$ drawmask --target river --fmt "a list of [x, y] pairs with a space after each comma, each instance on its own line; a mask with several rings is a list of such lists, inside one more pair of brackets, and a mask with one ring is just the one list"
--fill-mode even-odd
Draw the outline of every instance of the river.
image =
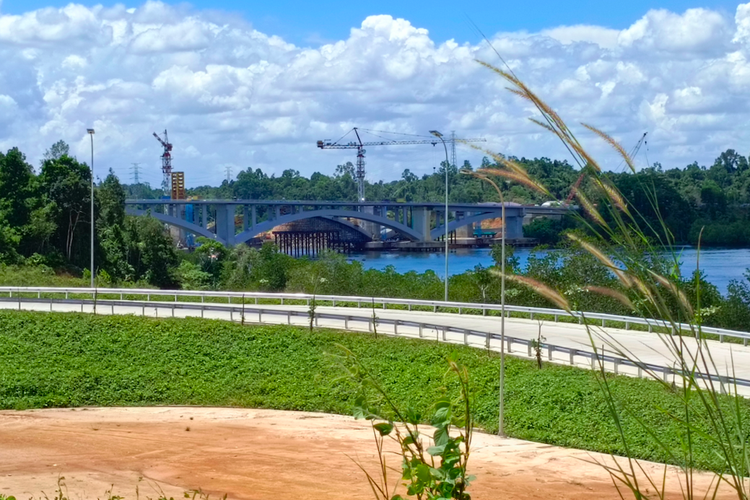
[[[365, 252], [351, 255], [351, 260], [361, 261], [365, 269], [377, 269], [382, 270], [391, 265], [400, 273], [411, 271], [422, 273], [431, 269], [443, 279], [444, 273], [444, 254], [408, 252]], [[709, 282], [717, 286], [721, 293], [726, 294], [730, 280], [743, 278], [743, 274], [750, 266], [750, 249], [720, 249], [702, 249], [701, 254], [701, 266]], [[449, 254], [449, 275], [460, 274], [473, 268], [478, 264], [488, 267], [493, 264], [488, 247], [481, 249], [457, 249]], [[697, 250], [693, 247], [682, 247], [675, 250], [680, 255], [682, 273], [686, 276], [692, 274], [696, 267]], [[526, 265], [531, 248], [517, 248], [514, 254], [519, 258], [522, 268]]]

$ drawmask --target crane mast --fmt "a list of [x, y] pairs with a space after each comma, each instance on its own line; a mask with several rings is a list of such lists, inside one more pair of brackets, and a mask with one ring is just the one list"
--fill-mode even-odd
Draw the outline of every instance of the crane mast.
[[[564, 203], [569, 204], [572, 200], [576, 194], [586, 174], [586, 167], [585, 165], [576, 181], [572, 187], [570, 192]], [[631, 158], [635, 157], [644, 142], [648, 132], [645, 132], [640, 139], [636, 145], [630, 153], [628, 153]]]
[[167, 131], [165, 128], [163, 140], [158, 134], [154, 132], [153, 135], [163, 147], [163, 153], [161, 156], [163, 177], [162, 186], [163, 192], [165, 197], [171, 197], [171, 174], [172, 176], [171, 152], [174, 146], [169, 141]]
[[[358, 190], [358, 201], [365, 201], [365, 156], [366, 152], [365, 147], [378, 146], [405, 145], [411, 145], [430, 144], [434, 146], [439, 142], [439, 139], [394, 140], [371, 141], [363, 142], [360, 136], [358, 127], [354, 127], [353, 130], [357, 140], [346, 143], [342, 143], [323, 140], [317, 141], [317, 147], [321, 149], [357, 149], [357, 154], [356, 169], [355, 174]], [[455, 163], [455, 142], [485, 142], [485, 139], [457, 139], [453, 133], [450, 140], [453, 148], [453, 157]]]

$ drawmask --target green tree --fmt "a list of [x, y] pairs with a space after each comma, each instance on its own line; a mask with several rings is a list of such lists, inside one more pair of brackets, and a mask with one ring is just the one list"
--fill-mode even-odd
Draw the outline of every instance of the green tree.
[[[79, 162], [73, 158], [64, 155], [56, 159], [48, 159], [43, 162], [40, 177], [40, 187], [46, 198], [44, 203], [54, 203], [57, 212], [54, 218], [57, 226], [55, 234], [52, 238], [53, 244], [64, 254], [68, 261], [81, 265], [85, 265], [85, 257], [88, 253], [89, 241], [85, 238], [77, 238], [81, 233], [86, 230], [91, 222], [90, 213], [90, 171], [87, 165]], [[78, 257], [74, 259], [74, 250]]]
[[12, 228], [19, 230], [29, 222], [31, 209], [30, 204], [30, 199], [33, 195], [33, 182], [34, 176], [32, 167], [26, 161], [26, 156], [16, 148], [12, 148], [5, 156], [0, 153], [0, 202], [5, 212], [5, 219]]
[[56, 160], [61, 158], [64, 156], [70, 156], [69, 151], [69, 146], [64, 140], [59, 140], [46, 150], [43, 157], [43, 161], [48, 160]]
[[179, 260], [176, 252], [174, 243], [162, 223], [152, 217], [128, 217], [125, 221], [125, 227], [127, 246], [127, 259], [134, 271], [134, 280], [143, 279], [155, 286], [162, 288], [176, 288], [179, 282], [176, 270]]

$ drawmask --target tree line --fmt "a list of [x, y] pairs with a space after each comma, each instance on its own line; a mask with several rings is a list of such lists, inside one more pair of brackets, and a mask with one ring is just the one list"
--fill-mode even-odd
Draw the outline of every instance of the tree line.
[[[79, 276], [89, 272], [91, 216], [91, 171], [88, 165], [69, 155], [69, 146], [60, 140], [47, 150], [41, 162], [37, 173], [21, 151], [14, 147], [0, 156], [0, 262], [4, 265], [27, 264]], [[176, 286], [171, 269], [179, 264], [173, 242], [161, 223], [152, 218], [126, 217], [125, 210], [126, 191], [111, 170], [104, 180], [96, 184], [94, 192], [95, 234], [94, 251], [98, 273], [107, 281], [137, 282], [142, 281], [158, 286]]]
[[[123, 185], [112, 171], [94, 189], [96, 273], [99, 285], [143, 286], [248, 290], [332, 291], [368, 296], [384, 295], [437, 299], [442, 296], [442, 280], [432, 272], [397, 274], [392, 268], [384, 271], [363, 270], [361, 264], [328, 254], [317, 260], [293, 259], [269, 244], [255, 250], [242, 245], [231, 249], [202, 237], [195, 252], [179, 251], [163, 224], [151, 217], [127, 217], [123, 203], [137, 191], [143, 197], [155, 197], [160, 193], [146, 185]], [[60, 141], [48, 149], [36, 170], [16, 147], [0, 155], [0, 279], [7, 284], [45, 284], [49, 274], [67, 275], [85, 285], [89, 274], [90, 168], [70, 155], [67, 144]], [[637, 174], [609, 173], [633, 207], [646, 217], [664, 217], [678, 242], [690, 242], [699, 227], [705, 228], [703, 238], [725, 243], [731, 234], [733, 244], [746, 244], [742, 231], [747, 231], [750, 177], [747, 159], [730, 150], [720, 155], [710, 169], [693, 164], [681, 169], [664, 170], [657, 164]], [[218, 186], [193, 188], [190, 194], [211, 198], [267, 198], [352, 200], [357, 197], [352, 165], [341, 165], [331, 177], [316, 173], [308, 179], [291, 170], [277, 177], [248, 169], [240, 173], [237, 179]], [[565, 243], [554, 252], [537, 251], [522, 270], [509, 261], [509, 270], [554, 283], [574, 298], [583, 310], [621, 311], [621, 304], [577, 290], [567, 290], [566, 284], [578, 281], [571, 275], [588, 276], [602, 286], [614, 286], [610, 276], [594, 274], [594, 267], [579, 250]], [[419, 178], [406, 170], [399, 180], [367, 184], [368, 198], [438, 201], [444, 196], [444, 165], [433, 173]], [[750, 323], [750, 290], [745, 279], [731, 284], [726, 298], [708, 284], [704, 286], [703, 308], [717, 325], [739, 327]], [[498, 281], [487, 269], [479, 268], [450, 279], [452, 300], [498, 302]], [[566, 161], [518, 159], [534, 177], [545, 180], [554, 196], [564, 199], [579, 174]], [[497, 201], [495, 192], [448, 164], [452, 199], [456, 201]], [[547, 243], [556, 243], [561, 231], [584, 231], [572, 217], [560, 221], [540, 220], [525, 229]], [[506, 199], [523, 203], [547, 202], [521, 185], [503, 184]], [[541, 305], [539, 298], [521, 289], [509, 288], [509, 301], [522, 305]], [[655, 208], [649, 200], [646, 187], [657, 194], [660, 203]], [[311, 276], [323, 277], [324, 281], [311, 281]], [[688, 289], [694, 277], [685, 277]], [[467, 161], [461, 170], [473, 168]], [[493, 166], [487, 159], [482, 166]]]
[[[709, 246], [750, 246], [750, 171], [748, 158], [730, 149], [718, 156], [711, 166], [702, 166], [695, 162], [682, 168], [665, 169], [658, 162], [634, 174], [627, 172], [607, 172], [617, 187], [628, 199], [631, 206], [652, 224], [657, 225], [661, 215], [671, 232], [675, 244], [696, 244], [702, 229], [702, 244]], [[349, 162], [336, 167], [332, 175], [315, 172], [308, 179], [293, 169], [284, 170], [280, 176], [269, 175], [258, 169], [247, 169], [240, 172], [234, 180], [225, 181], [219, 186], [204, 186], [188, 189], [188, 195], [208, 199], [264, 199], [356, 201], [357, 193], [353, 164]], [[397, 180], [365, 182], [366, 199], [414, 202], [441, 202], [445, 196], [445, 169], [448, 169], [449, 199], [454, 202], [475, 203], [500, 200], [496, 192], [478, 179], [461, 173], [473, 170], [473, 166], [466, 160], [460, 167], [443, 163], [431, 173], [420, 177], [406, 169]], [[566, 200], [580, 173], [570, 163], [546, 158], [512, 158], [525, 168], [533, 178], [545, 185], [557, 200]], [[554, 244], [558, 242], [560, 233], [575, 226], [572, 220], [555, 221], [540, 219], [525, 228], [526, 236], [539, 239], [541, 243]], [[540, 204], [550, 200], [519, 184], [505, 182], [501, 187], [505, 200], [525, 204]], [[126, 186], [129, 197], [158, 198], [162, 192], [144, 184]], [[490, 159], [484, 158], [479, 168], [498, 167]], [[585, 192], [591, 192], [585, 181], [580, 188]], [[657, 203], [653, 203], [650, 193], [656, 197]]]

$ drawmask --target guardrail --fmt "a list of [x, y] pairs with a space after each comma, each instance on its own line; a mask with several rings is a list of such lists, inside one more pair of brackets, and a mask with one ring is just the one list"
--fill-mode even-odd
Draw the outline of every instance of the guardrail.
[[[93, 299], [49, 298], [45, 301], [39, 292], [38, 298], [23, 298], [18, 293], [13, 297], [0, 297], [0, 302], [17, 304], [19, 310], [23, 309], [22, 304], [38, 304], [45, 307], [45, 311], [53, 312], [56, 305], [73, 305], [81, 312], [86, 312], [85, 306], [90, 306], [91, 312], [96, 312], [97, 308], [109, 309], [109, 314], [118, 314], [115, 308], [140, 309], [141, 316], [146, 316], [147, 310], [154, 309], [154, 316], [159, 317], [159, 308], [168, 309], [175, 318], [175, 310], [186, 310], [199, 311], [202, 318], [208, 310], [228, 314], [228, 320], [236, 322], [251, 322], [248, 316], [257, 316], [257, 323], [264, 324], [264, 316], [286, 317], [285, 324], [292, 324], [292, 317], [301, 317], [309, 321], [309, 311], [270, 309], [243, 304], [200, 302], [170, 302], [124, 299]], [[390, 325], [393, 329], [392, 333], [382, 331], [378, 333], [397, 336], [405, 334], [398, 327], [410, 327], [417, 330], [418, 338], [427, 338], [424, 332], [435, 331], [435, 340], [442, 342], [457, 342], [448, 338], [448, 334], [459, 334], [461, 344], [470, 345], [469, 339], [473, 337], [485, 341], [474, 346], [484, 346], [492, 340], [500, 342], [501, 334], [436, 323], [322, 312], [314, 312], [314, 322], [317, 327], [320, 320], [333, 320], [342, 322], [345, 330], [358, 330], [357, 325], [366, 324], [366, 328], [358, 328], [362, 331], [374, 332], [378, 325]], [[601, 363], [605, 370], [617, 374], [636, 376], [640, 378], [652, 378], [660, 372], [664, 382], [679, 380], [680, 371], [673, 367], [635, 361], [609, 354], [540, 342], [539, 348], [546, 353], [547, 361], [580, 367], [575, 358], [584, 358], [593, 370]], [[727, 392], [727, 387], [737, 386], [750, 389], [750, 380], [716, 374], [694, 373], [696, 377], [707, 383], [711, 381], [720, 383], [720, 392]], [[506, 352], [510, 354], [524, 354], [530, 358], [535, 356], [534, 340], [505, 335]], [[628, 373], [622, 368], [634, 368], [634, 373]], [[299, 299], [299, 295], [287, 295]], [[515, 347], [522, 346], [521, 353]], [[558, 353], [564, 356], [554, 357]]]
[[[334, 307], [338, 305], [344, 307], [356, 303], [357, 307], [377, 305], [385, 309], [389, 306], [405, 306], [409, 310], [415, 307], [423, 307], [432, 308], [435, 313], [442, 308], [446, 313], [456, 309], [460, 314], [478, 311], [485, 316], [488, 311], [501, 312], [501, 305], [495, 304], [452, 302], [413, 299], [360, 297], [356, 296], [314, 295], [295, 293], [207, 291], [104, 288], [13, 287], [0, 287], [0, 294], [7, 294], [12, 298], [14, 294], [36, 294], [39, 299], [44, 294], [64, 294], [66, 299], [72, 294], [91, 295], [92, 300], [101, 295], [119, 295], [121, 301], [127, 296], [133, 297], [144, 296], [150, 301], [152, 297], [173, 297], [175, 303], [181, 298], [200, 298], [203, 303], [207, 299], [225, 299], [231, 304], [232, 300], [241, 301], [252, 300], [256, 305], [260, 299], [279, 300], [283, 306], [285, 300], [298, 300], [307, 303], [314, 298], [318, 303], [330, 302]], [[592, 312], [570, 312], [560, 309], [505, 305], [506, 313], [527, 314], [531, 320], [536, 315], [552, 316], [557, 323], [561, 317], [577, 319], [579, 323], [595, 321], [601, 321], [602, 327], [607, 327], [607, 322], [624, 324], [626, 330], [633, 325], [640, 325], [648, 327], [648, 331], [658, 328], [674, 331], [675, 327], [683, 331], [693, 331], [694, 326], [686, 324], [673, 325], [663, 320], [652, 319]], [[750, 332], [746, 332], [703, 326], [702, 332], [718, 336], [721, 343], [725, 337], [738, 338], [746, 345], [750, 339]]]

